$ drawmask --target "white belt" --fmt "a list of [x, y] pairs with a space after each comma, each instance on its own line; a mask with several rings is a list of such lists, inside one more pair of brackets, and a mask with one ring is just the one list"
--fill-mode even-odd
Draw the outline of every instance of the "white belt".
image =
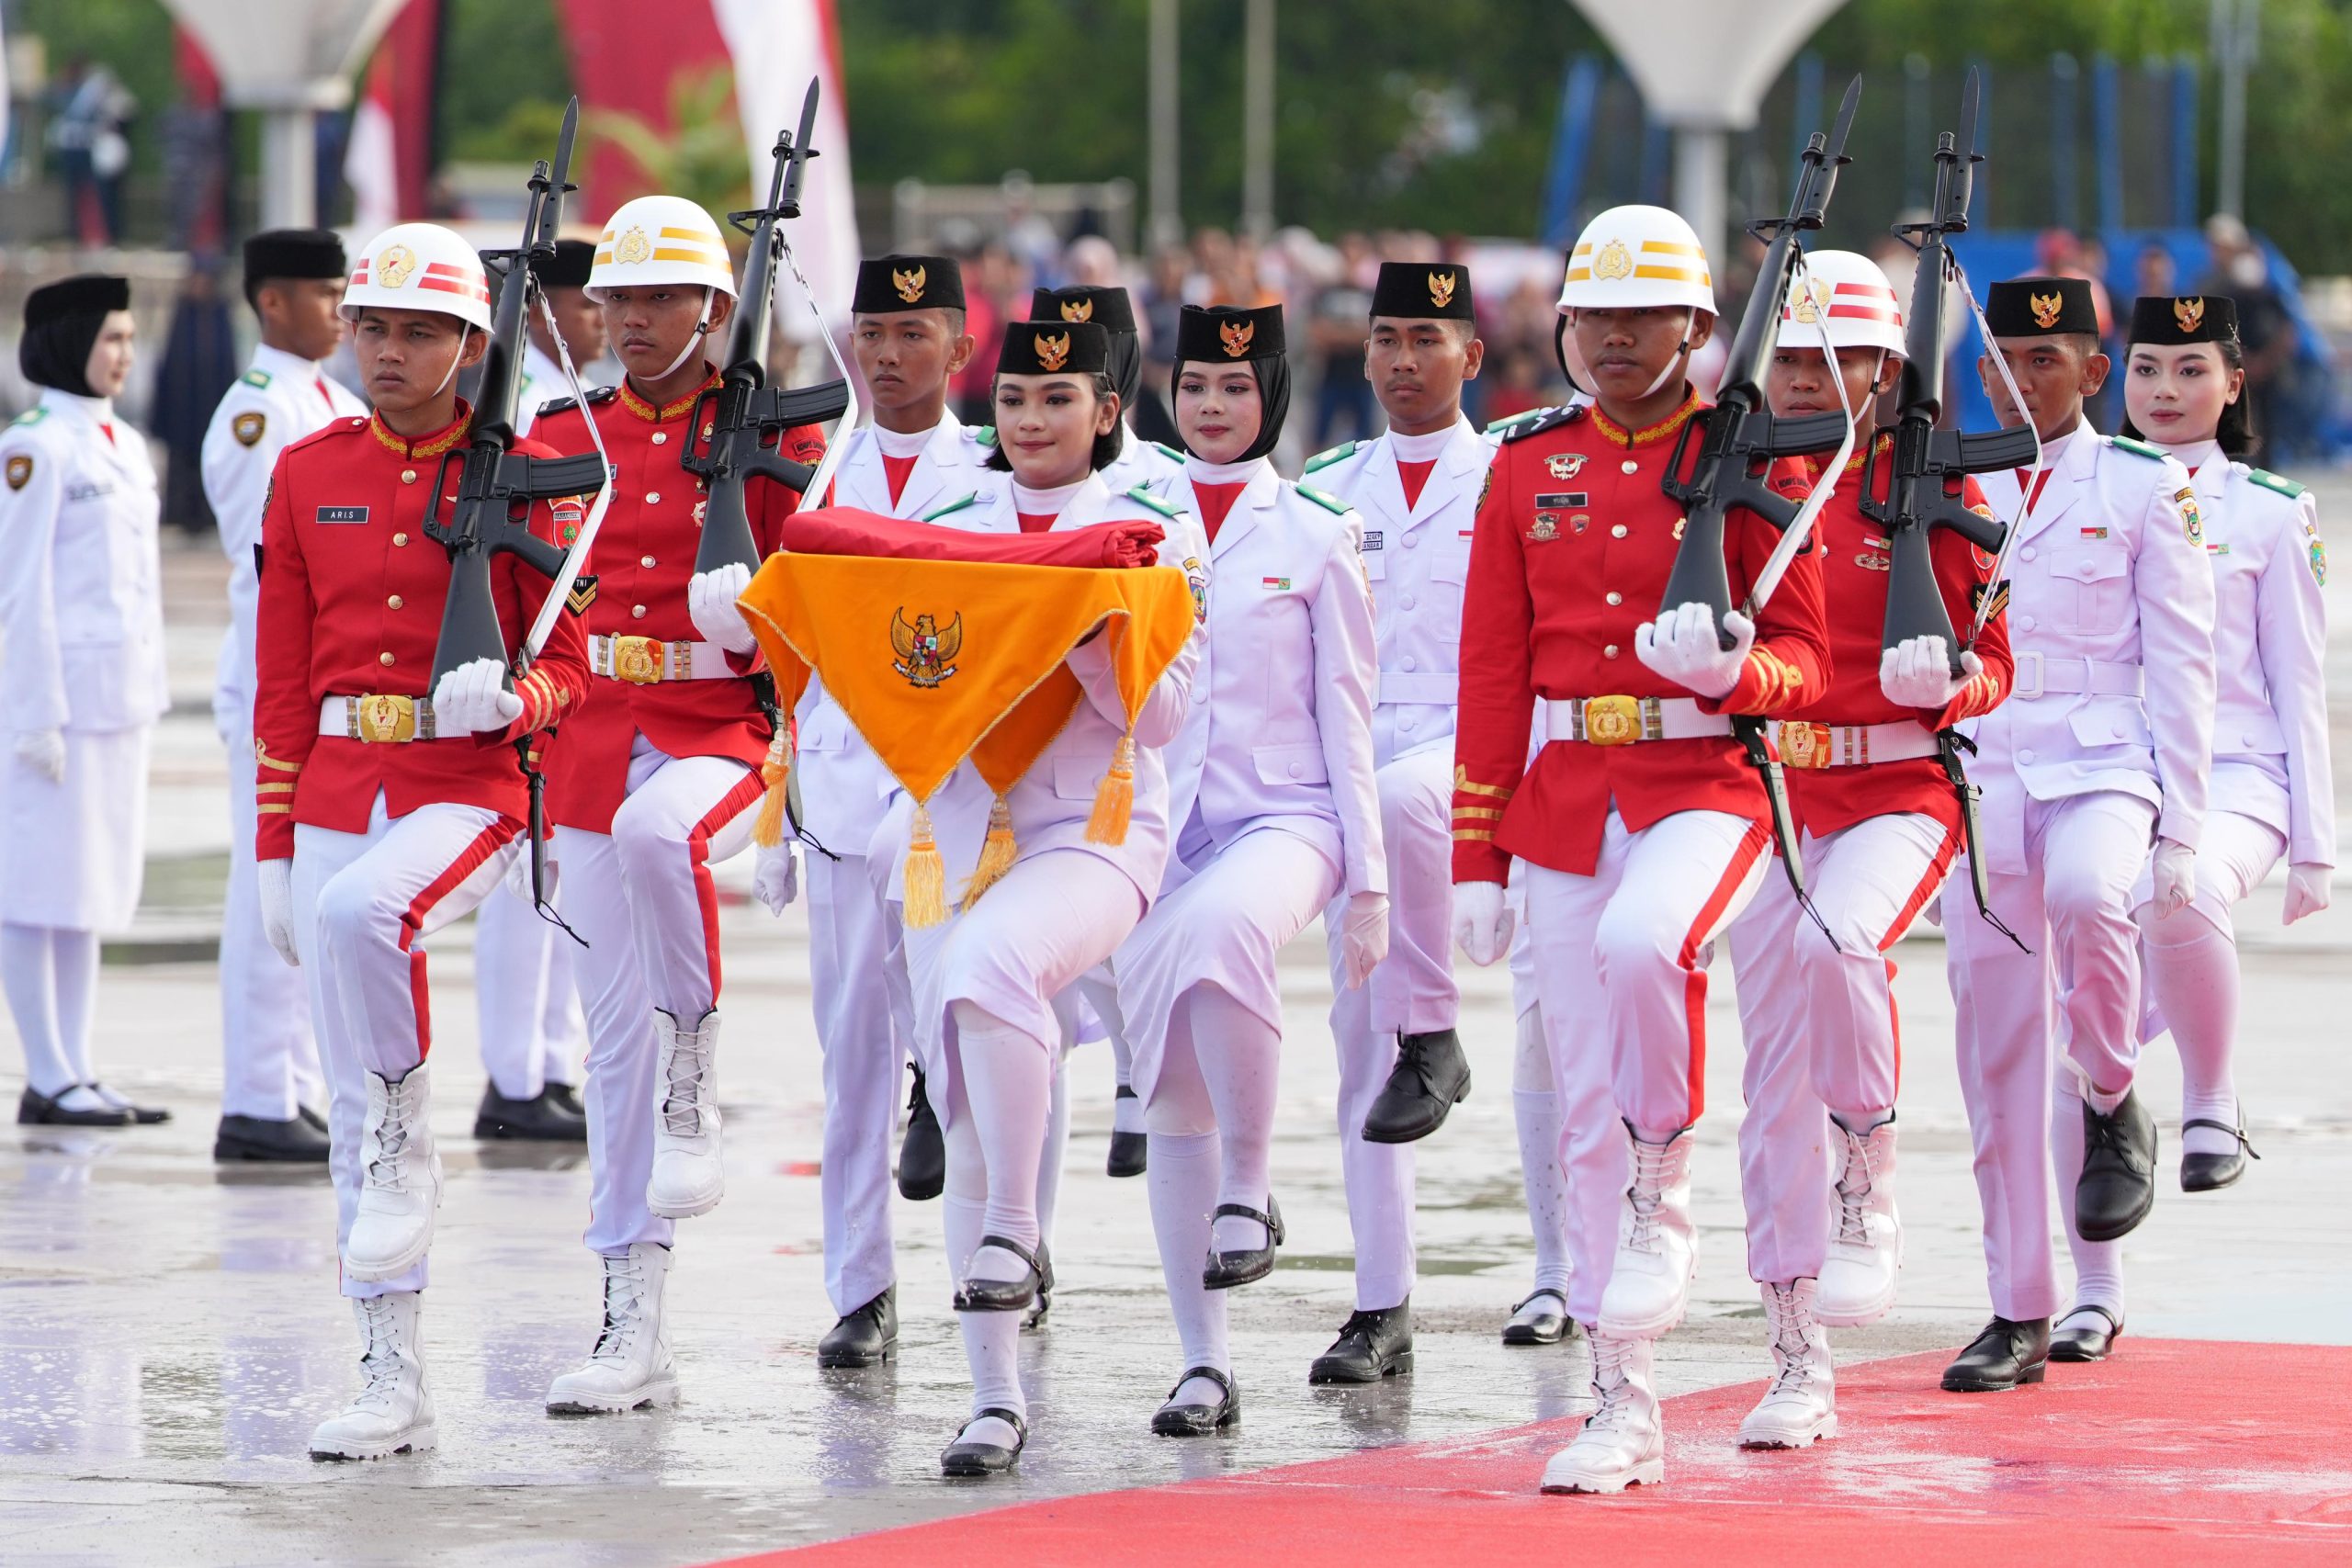
[[594, 674], [637, 685], [683, 681], [741, 678], [729, 663], [726, 650], [719, 643], [668, 641], [630, 635], [595, 635], [589, 637], [590, 667]]
[[1774, 724], [1775, 748], [1783, 765], [1794, 769], [1822, 769], [1927, 758], [1938, 755], [1937, 738], [1917, 722], [1902, 721], [1869, 726], [1831, 726], [1801, 722]]
[[1376, 701], [1380, 705], [1399, 704], [1453, 706], [1457, 704], [1459, 677], [1455, 671], [1393, 671], [1383, 669], [1377, 674]]
[[2016, 680], [2010, 696], [2027, 701], [2048, 694], [2081, 694], [2137, 697], [2143, 694], [2143, 670], [2140, 664], [2094, 660], [2074, 655], [2050, 655], [2030, 650], [2014, 653]]
[[1588, 698], [1546, 699], [1548, 739], [1611, 747], [1646, 741], [1729, 737], [1733, 732], [1730, 716], [1702, 712], [1695, 699], [1611, 695]]
[[431, 699], [392, 694], [370, 694], [358, 696], [328, 696], [322, 704], [319, 733], [323, 737], [345, 738], [371, 744], [402, 743], [456, 738], [439, 734]]

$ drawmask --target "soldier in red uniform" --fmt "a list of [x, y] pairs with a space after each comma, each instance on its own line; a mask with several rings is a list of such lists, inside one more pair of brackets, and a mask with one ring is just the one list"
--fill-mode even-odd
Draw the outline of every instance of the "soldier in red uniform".
[[[441, 1183], [428, 1115], [429, 998], [422, 938], [474, 908], [513, 864], [529, 807], [513, 742], [578, 711], [587, 694], [584, 638], [575, 616], [560, 616], [535, 665], [509, 692], [499, 662], [477, 659], [428, 685], [450, 581], [450, 561], [421, 531], [442, 457], [466, 441], [470, 411], [453, 390], [458, 371], [481, 358], [491, 321], [488, 288], [478, 258], [458, 235], [431, 224], [389, 229], [362, 251], [342, 304], [375, 413], [339, 420], [281, 454], [264, 513], [256, 678], [257, 846], [265, 931], [288, 962], [303, 964], [331, 1097], [329, 1126], [344, 1294], [355, 1300], [368, 1382], [355, 1402], [311, 1438], [315, 1458], [373, 1458], [436, 1442], [418, 1337], [419, 1303]], [[503, 554], [492, 566], [496, 607], [512, 658], [549, 585]], [[532, 527], [551, 540], [581, 521], [577, 502], [533, 507]]]
[[[724, 1193], [713, 1064], [720, 980], [716, 896], [709, 867], [749, 847], [773, 726], [751, 679], [762, 662], [734, 601], [749, 572], [695, 573], [704, 485], [679, 463], [705, 434], [690, 423], [699, 393], [718, 381], [703, 345], [732, 315], [736, 288], [718, 229], [698, 205], [675, 197], [643, 197], [618, 209], [598, 242], [587, 292], [602, 304], [612, 345], [628, 374], [619, 387], [547, 405], [534, 434], [566, 454], [594, 451], [593, 419], [615, 471], [615, 493], [591, 556], [599, 588], [586, 616], [595, 700], [584, 722], [568, 724], [550, 761], [563, 908], [595, 956], [581, 966], [591, 1037], [586, 1097], [594, 1181], [587, 1245], [604, 1259], [604, 1326], [588, 1359], [553, 1380], [548, 1408], [581, 1414], [671, 1403], [677, 1388], [662, 1309], [674, 1219], [708, 1213]], [[765, 554], [798, 498], [790, 490], [760, 480], [747, 492], [755, 538]], [[785, 433], [785, 455], [813, 465], [822, 454], [820, 434], [806, 426]]]
[[[1693, 1263], [1687, 1134], [1701, 1113], [1706, 965], [1713, 938], [1752, 897], [1772, 859], [1768, 796], [1733, 733], [1732, 716], [1792, 711], [1825, 689], [1828, 664], [1817, 550], [1799, 556], [1757, 616], [1728, 615], [1729, 650], [1703, 604], [1658, 607], [1684, 530], [1681, 509], [1659, 489], [1678, 434], [1702, 404], [1686, 382], [1689, 356], [1710, 337], [1715, 309], [1704, 253], [1687, 223], [1665, 209], [1632, 206], [1596, 217], [1571, 254], [1560, 307], [1598, 398], [1592, 408], [1555, 411], [1508, 434], [1477, 513], [1464, 604], [1453, 809], [1456, 933], [1474, 962], [1493, 963], [1509, 946], [1503, 887], [1512, 857], [1526, 861], [1527, 915], [1563, 1116], [1563, 1154], [1573, 1195], [1571, 1314], [1591, 1326], [1599, 1410], [1545, 1472], [1546, 1490], [1610, 1491], [1662, 1479], [1662, 1434], [1651, 1372], [1651, 1341], [1680, 1320]], [[1725, 554], [1734, 601], [1742, 601], [1781, 538], [1763, 520], [1737, 512], [1726, 520]], [[1530, 763], [1527, 739], [1535, 703], [1545, 704], [1550, 740]], [[1786, 463], [1772, 481], [1787, 494], [1804, 491], [1803, 470]]]
[[[1884, 526], [1861, 512], [1864, 455], [1851, 457], [1818, 522], [1834, 665], [1832, 687], [1775, 726], [1813, 901], [1836, 947], [1805, 917], [1785, 879], [1770, 878], [1730, 931], [1747, 1053], [1740, 1144], [1751, 1275], [1762, 1288], [1775, 1377], [1739, 1432], [1743, 1447], [1793, 1449], [1838, 1432], [1827, 1327], [1869, 1325], [1893, 1307], [1902, 1250], [1894, 1195], [1898, 1038], [1888, 951], [1942, 888], [1962, 840], [1960, 806], [1938, 756], [1937, 730], [1990, 710], [2007, 695], [2012, 673], [2005, 615], [1996, 612], [1956, 678], [1942, 637], [1921, 637], [1882, 649], [1892, 558]], [[1851, 410], [1867, 425], [1875, 400], [1899, 375], [1905, 343], [1901, 306], [1876, 263], [1850, 252], [1809, 254], [1811, 289], [1793, 295], [1770, 368], [1767, 391], [1775, 414], [1792, 416]], [[1992, 564], [1956, 533], [1935, 530], [1929, 547], [1946, 612], [1957, 629], [1970, 626]], [[1843, 404], [1821, 341], [1835, 348]], [[1818, 483], [1827, 454], [1804, 460]], [[1883, 464], [1894, 437], [1877, 435]], [[1984, 508], [1973, 479], [1963, 499]]]

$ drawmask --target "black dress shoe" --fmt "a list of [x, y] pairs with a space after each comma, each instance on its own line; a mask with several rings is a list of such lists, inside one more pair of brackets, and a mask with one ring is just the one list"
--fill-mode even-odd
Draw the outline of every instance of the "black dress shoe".
[[1309, 1381], [1313, 1384], [1366, 1384], [1379, 1382], [1384, 1377], [1411, 1372], [1413, 1363], [1412, 1331], [1408, 1300], [1386, 1310], [1353, 1312], [1330, 1348], [1311, 1364]]
[[329, 1157], [329, 1139], [300, 1115], [282, 1121], [226, 1113], [220, 1119], [212, 1157], [219, 1163], [256, 1162], [325, 1164]]
[[[1571, 1322], [1567, 1316], [1565, 1298], [1557, 1291], [1544, 1289], [1535, 1292], [1514, 1306], [1512, 1319], [1502, 1330], [1501, 1340], [1507, 1346], [1546, 1346], [1557, 1344], [1568, 1337]], [[1542, 1302], [1556, 1303], [1544, 1308], [1524, 1321], [1520, 1321], [1520, 1314], [1531, 1305]]]
[[298, 1117], [309, 1124], [322, 1135], [327, 1134], [329, 1131], [327, 1119], [324, 1113], [307, 1105], [298, 1107]]
[[486, 1085], [472, 1133], [476, 1139], [556, 1142], [584, 1142], [587, 1134], [583, 1117], [564, 1111], [551, 1100], [549, 1091], [544, 1088], [539, 1095], [528, 1100], [508, 1099], [492, 1085]]
[[1228, 1216], [1255, 1220], [1266, 1227], [1269, 1243], [1261, 1248], [1228, 1251], [1212, 1250], [1203, 1275], [1204, 1287], [1210, 1290], [1224, 1290], [1256, 1281], [1272, 1272], [1276, 1249], [1286, 1238], [1278, 1206], [1270, 1194], [1264, 1213], [1238, 1203], [1220, 1204], [1213, 1213], [1212, 1219]]
[[894, 1357], [899, 1330], [894, 1285], [842, 1317], [818, 1345], [817, 1362], [820, 1369], [866, 1368], [888, 1362]]
[[2131, 1233], [2144, 1220], [2153, 1207], [2158, 1141], [2156, 1123], [2132, 1091], [2129, 1090], [2111, 1114], [2100, 1114], [2086, 1100], [2083, 1105], [2085, 1159], [2074, 1197], [2077, 1233], [2086, 1241], [2114, 1241]]
[[2051, 1347], [2049, 1318], [2012, 1321], [1996, 1315], [1970, 1346], [1946, 1368], [1940, 1386], [1950, 1392], [1996, 1392], [2043, 1382]]
[[548, 1099], [560, 1109], [584, 1121], [585, 1111], [577, 1088], [570, 1084], [550, 1082], [546, 1085], [545, 1093]]
[[129, 1110], [103, 1105], [95, 1109], [70, 1109], [60, 1103], [64, 1095], [79, 1085], [70, 1085], [55, 1098], [43, 1095], [28, 1086], [22, 1091], [17, 1119], [19, 1124], [82, 1126], [96, 1127], [120, 1127], [131, 1124], [133, 1116]]
[[2059, 1328], [2052, 1335], [2047, 1359], [2056, 1362], [2086, 1363], [2105, 1360], [2123, 1330], [2120, 1315], [2104, 1307], [2086, 1303], [2066, 1315], [2070, 1319], [2094, 1314], [2105, 1323], [2079, 1323]]
[[1037, 1250], [1039, 1281], [1035, 1301], [1025, 1312], [1022, 1325], [1022, 1333], [1038, 1332], [1045, 1326], [1051, 1309], [1051, 1299], [1056, 1284], [1056, 1277], [1050, 1249], [1041, 1241]]
[[154, 1125], [171, 1121], [172, 1113], [166, 1109], [136, 1105], [124, 1097], [94, 1081], [88, 1087], [110, 1105], [129, 1112], [134, 1125]]
[[1429, 1033], [1399, 1035], [1399, 1056], [1386, 1082], [1368, 1111], [1361, 1134], [1366, 1141], [1391, 1145], [1414, 1142], [1434, 1133], [1444, 1122], [1454, 1103], [1467, 1097], [1472, 1074], [1454, 1029], [1449, 1028]]
[[2183, 1152], [2179, 1175], [2180, 1186], [2185, 1192], [2199, 1192], [2222, 1190], [2234, 1184], [2245, 1175], [2246, 1158], [2261, 1158], [2252, 1146], [2242, 1125], [2234, 1126], [2209, 1118], [2194, 1118], [2182, 1122], [2182, 1133], [2199, 1128], [2227, 1133], [2237, 1138], [2237, 1147], [2224, 1153]]
[[[1213, 1367], [1200, 1366], [1185, 1370], [1165, 1403], [1154, 1413], [1150, 1428], [1155, 1435], [1169, 1437], [1207, 1436], [1238, 1425], [1239, 1415], [1238, 1386], [1228, 1374]], [[1176, 1394], [1194, 1378], [1214, 1382], [1224, 1391], [1220, 1399], [1214, 1404], [1175, 1403]]]
[[1028, 1265], [1023, 1276], [1012, 1280], [968, 1279], [962, 1282], [953, 1297], [953, 1309], [957, 1312], [1024, 1312], [1036, 1298], [1042, 1282], [1039, 1257], [1031, 1249], [1010, 1238], [991, 1235], [983, 1236], [976, 1249], [994, 1247], [1010, 1253]]
[[[1112, 1132], [1105, 1174], [1115, 1179], [1132, 1178], [1145, 1174], [1148, 1163], [1148, 1135], [1142, 1132]], [[1121, 1085], [1116, 1091], [1115, 1100], [1136, 1100], [1136, 1093], [1130, 1086]]]
[[965, 1426], [965, 1431], [979, 1420], [994, 1417], [1012, 1427], [1017, 1441], [1011, 1449], [997, 1444], [967, 1440], [962, 1434], [942, 1452], [940, 1461], [943, 1477], [981, 1477], [1012, 1470], [1026, 1444], [1026, 1423], [1020, 1414], [1000, 1407], [989, 1407], [976, 1414]]
[[913, 1067], [913, 1082], [908, 1107], [910, 1114], [899, 1156], [897, 1185], [902, 1197], [911, 1201], [925, 1201], [937, 1198], [944, 1191], [945, 1155], [943, 1132], [927, 1096], [925, 1075], [919, 1066]]

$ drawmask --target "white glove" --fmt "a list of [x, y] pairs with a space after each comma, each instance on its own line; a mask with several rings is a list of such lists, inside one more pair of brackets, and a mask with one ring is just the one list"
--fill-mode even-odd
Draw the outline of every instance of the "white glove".
[[1515, 922], [1513, 914], [1505, 903], [1504, 886], [1499, 882], [1477, 881], [1455, 884], [1453, 901], [1453, 938], [1476, 964], [1488, 966], [1508, 953]]
[[1703, 698], [1720, 698], [1731, 693], [1737, 683], [1756, 632], [1752, 621], [1736, 611], [1728, 612], [1723, 625], [1735, 637], [1735, 647], [1723, 650], [1710, 607], [1693, 601], [1660, 614], [1655, 621], [1643, 623], [1635, 632], [1635, 652], [1642, 664]]
[[690, 617], [701, 639], [718, 644], [734, 654], [750, 654], [757, 647], [752, 632], [736, 603], [750, 583], [752, 573], [743, 564], [736, 563], [696, 573], [688, 582]]
[[1888, 701], [1902, 707], [1940, 711], [1953, 700], [1967, 681], [1982, 671], [1982, 660], [1973, 652], [1963, 651], [1961, 657], [1963, 673], [1958, 678], [1951, 676], [1946, 641], [1939, 636], [1913, 637], [1883, 652], [1880, 674], [1881, 690]]
[[257, 867], [262, 919], [266, 936], [271, 945], [288, 966], [300, 964], [294, 934], [291, 890], [291, 859], [261, 860]]
[[2167, 917], [2188, 906], [2196, 892], [2195, 850], [2167, 839], [2159, 838], [2153, 852], [2152, 869], [2154, 902], [2159, 918]]
[[1385, 955], [1389, 946], [1389, 901], [1384, 893], [1363, 892], [1349, 896], [1343, 924], [1341, 953], [1346, 987], [1351, 989], [1361, 988]]
[[445, 736], [503, 732], [525, 712], [524, 699], [503, 686], [505, 669], [499, 660], [484, 657], [450, 671], [440, 681], [432, 697], [436, 734]]
[[2282, 914], [2282, 925], [2290, 925], [2306, 917], [2327, 908], [2331, 902], [2332, 867], [2315, 864], [2298, 863], [2290, 865]]
[[67, 748], [62, 729], [51, 728], [21, 733], [17, 736], [14, 746], [15, 754], [32, 769], [55, 784], [63, 784], [67, 761]]
[[779, 916], [796, 900], [798, 891], [798, 861], [789, 841], [771, 847], [757, 848], [752, 888], [754, 898], [767, 908], [772, 915]]

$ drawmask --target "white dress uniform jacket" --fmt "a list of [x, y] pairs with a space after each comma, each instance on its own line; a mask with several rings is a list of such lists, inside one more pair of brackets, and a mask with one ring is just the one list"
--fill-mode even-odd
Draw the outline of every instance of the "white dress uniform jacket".
[[1172, 448], [1143, 439], [1130, 427], [1125, 429], [1120, 455], [1099, 474], [1113, 493], [1123, 493], [1139, 485], [1164, 494], [1184, 471], [1184, 454]]

